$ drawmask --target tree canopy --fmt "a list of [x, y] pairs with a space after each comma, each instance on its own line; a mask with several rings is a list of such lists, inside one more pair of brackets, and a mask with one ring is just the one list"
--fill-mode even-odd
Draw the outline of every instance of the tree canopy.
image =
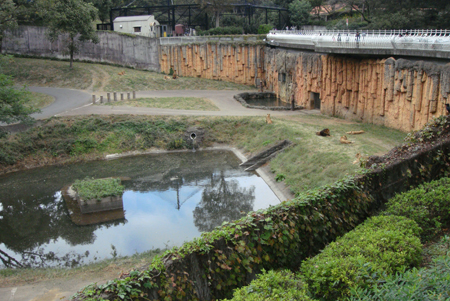
[[309, 23], [310, 13], [312, 9], [312, 7], [309, 1], [305, 0], [299, 1], [301, 0], [294, 0], [289, 4], [290, 18], [292, 24], [299, 27], [303, 25], [305, 25]]
[[70, 56], [70, 67], [73, 67], [73, 56], [78, 50], [78, 42], [89, 41], [94, 43], [98, 43], [98, 38], [93, 26], [93, 22], [96, 20], [98, 11], [91, 3], [87, 3], [81, 0], [59, 0], [54, 2], [51, 6], [47, 6], [45, 10], [48, 21], [49, 35], [50, 40], [54, 41], [60, 38], [60, 35], [66, 44], [67, 50]]

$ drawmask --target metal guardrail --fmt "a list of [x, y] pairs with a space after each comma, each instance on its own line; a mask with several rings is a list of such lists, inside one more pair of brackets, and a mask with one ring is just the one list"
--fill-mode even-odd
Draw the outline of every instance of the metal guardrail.
[[280, 43], [287, 44], [308, 46], [318, 48], [328, 48], [367, 49], [406, 50], [433, 51], [450, 52], [450, 30], [380, 30], [358, 31], [360, 37], [357, 37], [357, 31], [346, 31], [342, 30], [326, 31], [310, 31], [288, 30], [277, 31], [273, 30], [267, 36], [267, 42], [272, 45], [276, 45]]

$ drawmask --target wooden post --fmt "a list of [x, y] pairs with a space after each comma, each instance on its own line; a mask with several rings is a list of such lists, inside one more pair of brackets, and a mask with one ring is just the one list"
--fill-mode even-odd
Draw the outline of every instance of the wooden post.
[[95, 95], [92, 95], [92, 103], [95, 104], [96, 99]]

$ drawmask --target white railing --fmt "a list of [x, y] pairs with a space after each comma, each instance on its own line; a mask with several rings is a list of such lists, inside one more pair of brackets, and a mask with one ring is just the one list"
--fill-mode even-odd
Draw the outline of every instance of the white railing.
[[450, 30], [388, 30], [352, 31], [337, 30], [323, 31], [311, 31], [289, 30], [276, 31], [274, 30], [267, 35], [267, 43], [276, 45], [278, 43], [297, 45], [312, 46], [320, 48], [349, 48], [372, 49], [411, 50], [429, 50], [450, 52]]

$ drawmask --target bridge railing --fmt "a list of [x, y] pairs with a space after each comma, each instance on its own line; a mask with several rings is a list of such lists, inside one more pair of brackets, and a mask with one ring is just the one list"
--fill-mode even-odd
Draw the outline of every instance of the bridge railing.
[[450, 30], [396, 30], [358, 31], [359, 35], [357, 37], [357, 31], [311, 31], [287, 30], [285, 31], [273, 31], [267, 35], [267, 39], [270, 44], [282, 43], [296, 45], [302, 45], [310, 47], [327, 48], [349, 48], [372, 49], [390, 49], [395, 50], [399, 49], [408, 50], [432, 50], [450, 52]]

